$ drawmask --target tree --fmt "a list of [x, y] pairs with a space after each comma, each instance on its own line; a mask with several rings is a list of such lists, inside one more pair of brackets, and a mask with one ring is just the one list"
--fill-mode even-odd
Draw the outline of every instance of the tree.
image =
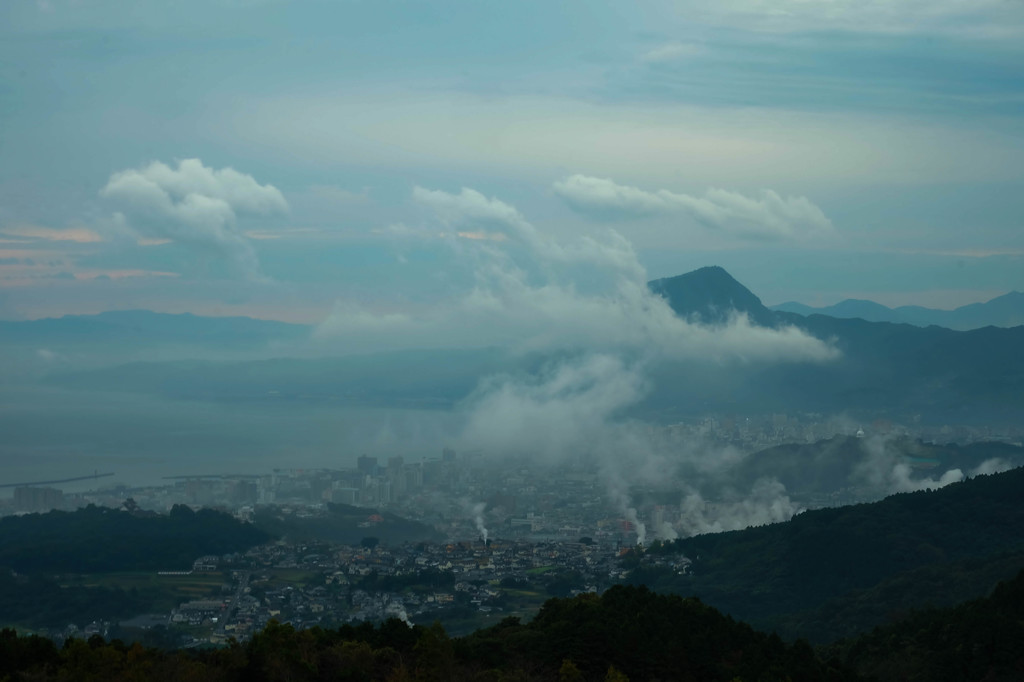
[[559, 682], [582, 682], [584, 679], [582, 672], [580, 670], [571, 659], [564, 659], [559, 670]]
[[616, 669], [614, 665], [610, 665], [605, 677], [605, 682], [629, 682], [629, 678], [623, 673], [617, 669]]

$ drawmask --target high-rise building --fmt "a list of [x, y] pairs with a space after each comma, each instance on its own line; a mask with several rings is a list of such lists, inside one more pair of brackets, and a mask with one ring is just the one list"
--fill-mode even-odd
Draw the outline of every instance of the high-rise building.
[[14, 504], [17, 511], [38, 512], [44, 512], [61, 507], [63, 501], [63, 492], [56, 488], [23, 486], [14, 488]]
[[378, 465], [376, 457], [364, 455], [361, 455], [357, 461], [357, 468], [359, 472], [365, 475], [373, 476], [377, 474], [377, 469]]

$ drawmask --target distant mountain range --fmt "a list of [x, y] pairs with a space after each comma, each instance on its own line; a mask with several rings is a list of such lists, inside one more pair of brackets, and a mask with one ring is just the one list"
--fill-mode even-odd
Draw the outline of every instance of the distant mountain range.
[[273, 339], [292, 340], [307, 337], [312, 329], [308, 326], [246, 317], [209, 317], [190, 314], [166, 314], [145, 310], [106, 311], [95, 315], [66, 315], [62, 317], [23, 321], [0, 321], [0, 338], [6, 344], [33, 344], [51, 346], [103, 343], [132, 344], [145, 343], [149, 344], [238, 345], [250, 346], [265, 343]]
[[739, 370], [706, 364], [662, 369], [647, 409], [664, 412], [665, 416], [712, 412], [757, 413], [792, 410], [827, 413], [845, 411], [865, 417], [889, 414], [955, 423], [1018, 423], [1024, 416], [1024, 326], [1009, 328], [986, 327], [968, 331], [813, 315], [771, 310], [721, 267], [706, 267], [680, 276], [651, 282], [651, 289], [664, 295], [677, 315], [714, 324], [724, 322], [733, 311], [744, 313], [753, 321], [769, 327], [795, 326], [841, 350], [842, 358], [831, 363], [748, 366]]
[[840, 318], [858, 318], [872, 322], [904, 323], [923, 327], [935, 325], [956, 330], [969, 330], [987, 326], [1008, 327], [1024, 325], [1024, 293], [1014, 291], [981, 303], [974, 303], [951, 310], [932, 309], [918, 306], [903, 306], [891, 308], [869, 300], [847, 299], [834, 305], [818, 308], [791, 301], [770, 307], [772, 310], [808, 316], [817, 314]]
[[[693, 414], [761, 414], [773, 412], [847, 413], [865, 420], [883, 416], [957, 424], [1020, 424], [1024, 414], [1024, 327], [987, 327], [966, 331], [772, 310], [721, 267], [709, 267], [648, 283], [682, 318], [721, 325], [735, 312], [745, 313], [754, 324], [778, 328], [793, 325], [841, 350], [842, 358], [828, 363], [666, 363], [654, 373], [652, 391], [632, 416], [672, 421]], [[38, 378], [46, 374], [50, 383], [78, 388], [166, 394], [179, 398], [287, 400], [325, 399], [381, 406], [452, 405], [468, 395], [484, 377], [502, 373], [531, 373], [553, 359], [542, 355], [514, 356], [497, 349], [454, 349], [371, 354], [339, 358], [299, 357], [311, 327], [247, 318], [215, 318], [129, 311], [24, 322], [0, 322], [0, 376]]]

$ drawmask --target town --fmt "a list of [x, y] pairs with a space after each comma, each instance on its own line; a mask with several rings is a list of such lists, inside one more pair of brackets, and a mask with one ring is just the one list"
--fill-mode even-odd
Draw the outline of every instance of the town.
[[[692, 533], [691, 518], [728, 516], [727, 501], [699, 497], [699, 510], [673, 486], [613, 480], [593, 462], [582, 458], [551, 467], [532, 466], [525, 460], [497, 464], [480, 453], [442, 449], [439, 457], [408, 462], [401, 456], [358, 456], [353, 469], [279, 469], [267, 474], [179, 475], [162, 485], [134, 487], [116, 484], [76, 494], [39, 486], [21, 486], [0, 507], [5, 515], [96, 506], [143, 514], [165, 513], [175, 505], [218, 509], [269, 532], [276, 540], [241, 553], [195, 557], [191, 566], [167, 566], [155, 576], [112, 575], [104, 579], [121, 588], [142, 580], [175, 598], [172, 608], [117, 622], [54, 623], [44, 631], [55, 638], [97, 635], [145, 640], [168, 646], [197, 646], [246, 639], [273, 619], [302, 627], [394, 619], [407, 623], [442, 622], [449, 633], [469, 632], [509, 617], [529, 619], [547, 598], [603, 591], [627, 578], [623, 555], [683, 575], [691, 568], [689, 558], [636, 549]], [[864, 438], [862, 426], [775, 415], [761, 420], [709, 419], [659, 428], [653, 437], [669, 443], [700, 440], [748, 453], [783, 442], [810, 442], [817, 437]], [[868, 493], [854, 489], [793, 499], [778, 517], [739, 517], [738, 525], [784, 520], [800, 510], [863, 501]], [[910, 435], [905, 427], [877, 423], [868, 426], [894, 437]], [[95, 576], [63, 577], [66, 585], [95, 583]], [[993, 435], [971, 433], [958, 434], [966, 443]]]

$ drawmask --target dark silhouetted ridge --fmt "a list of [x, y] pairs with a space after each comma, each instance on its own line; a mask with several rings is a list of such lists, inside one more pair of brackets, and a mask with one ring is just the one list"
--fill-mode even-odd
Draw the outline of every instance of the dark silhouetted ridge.
[[649, 288], [666, 299], [676, 314], [685, 317], [699, 317], [703, 322], [715, 323], [725, 321], [733, 311], [747, 314], [751, 321], [764, 326], [775, 326], [776, 315], [764, 305], [758, 297], [731, 276], [726, 270], [719, 266], [709, 266], [678, 276], [655, 280], [648, 283]]

